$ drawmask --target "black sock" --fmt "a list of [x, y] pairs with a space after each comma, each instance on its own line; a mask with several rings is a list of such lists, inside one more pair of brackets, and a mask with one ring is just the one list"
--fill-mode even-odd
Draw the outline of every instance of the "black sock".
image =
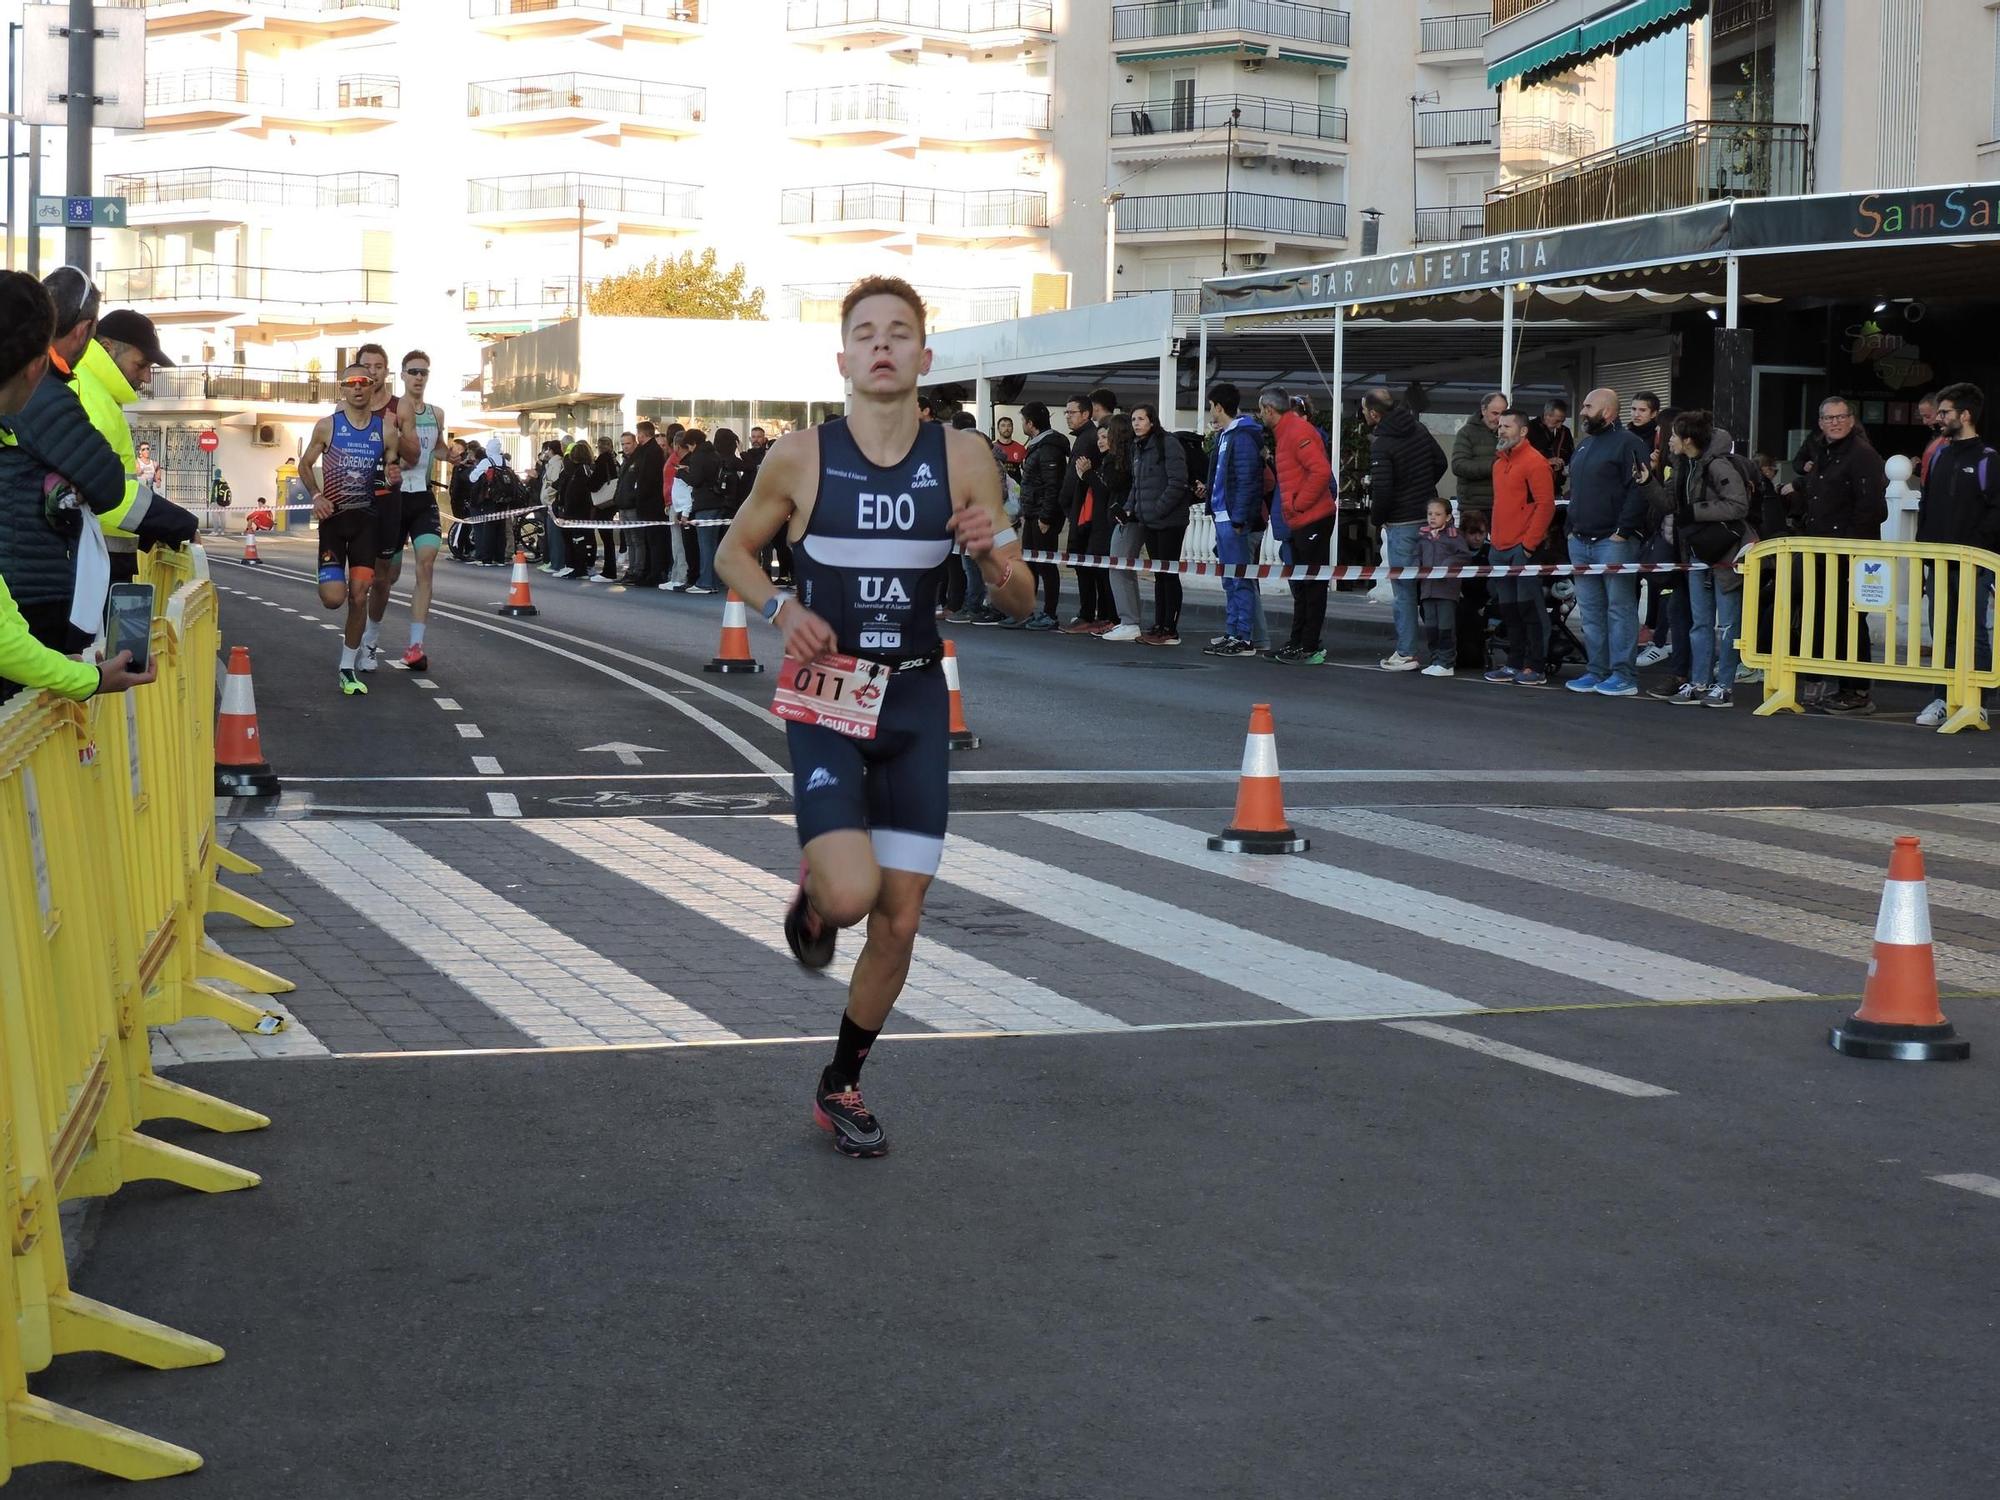
[[864, 1061], [880, 1030], [863, 1028], [848, 1015], [843, 1013], [834, 1057], [830, 1071], [840, 1079], [851, 1085], [858, 1081]]

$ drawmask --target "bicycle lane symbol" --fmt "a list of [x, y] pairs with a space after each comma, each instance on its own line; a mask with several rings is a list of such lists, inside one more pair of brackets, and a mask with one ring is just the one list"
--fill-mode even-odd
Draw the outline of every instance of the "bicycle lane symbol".
[[550, 805], [576, 809], [627, 811], [650, 807], [677, 807], [709, 812], [754, 812], [762, 810], [781, 798], [781, 792], [702, 792], [644, 793], [604, 790], [587, 795], [561, 796], [547, 799]]

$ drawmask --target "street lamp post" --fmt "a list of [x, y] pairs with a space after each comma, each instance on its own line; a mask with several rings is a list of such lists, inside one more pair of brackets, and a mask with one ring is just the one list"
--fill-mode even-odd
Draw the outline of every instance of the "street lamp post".
[[1233, 165], [1234, 131], [1240, 119], [1241, 110], [1239, 106], [1231, 108], [1227, 129], [1227, 149], [1225, 159], [1225, 175], [1224, 198], [1222, 209], [1222, 240], [1221, 273], [1226, 276], [1229, 272], [1228, 253], [1230, 219], [1231, 173]]

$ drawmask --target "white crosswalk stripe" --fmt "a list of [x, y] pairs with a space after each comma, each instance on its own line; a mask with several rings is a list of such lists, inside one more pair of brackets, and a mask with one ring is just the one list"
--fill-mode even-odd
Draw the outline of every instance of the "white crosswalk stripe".
[[[1874, 923], [1847, 920], [1738, 893], [1723, 894], [1661, 875], [1366, 810], [1329, 808], [1293, 811], [1293, 823], [1555, 889], [1579, 892], [1712, 926], [1725, 917], [1729, 926], [1778, 942], [1865, 963], [1873, 957]], [[2000, 956], [1939, 941], [1935, 950], [1944, 982], [1972, 987], [2000, 988]]]
[[[530, 821], [517, 826], [611, 872], [627, 878], [790, 960], [779, 921], [795, 890], [793, 883], [654, 824], [635, 819], [605, 819], [587, 822]], [[920, 934], [899, 1011], [940, 1030], [1122, 1029], [1127, 1023]], [[843, 937], [840, 955], [822, 974], [844, 988], [863, 942], [858, 930]], [[799, 969], [801, 988], [816, 981], [810, 970]], [[837, 996], [817, 1002], [837, 1007]]]
[[1035, 815], [1038, 819], [1160, 859], [1385, 924], [1434, 941], [1470, 948], [1638, 996], [1671, 999], [1728, 998], [1799, 991], [1736, 972], [1619, 942], [1596, 934], [1570, 930], [1317, 861], [1272, 858], [1250, 859], [1207, 850], [1200, 835], [1181, 825], [1135, 813], [1111, 812], [1094, 814]]
[[1827, 811], [1775, 812], [1742, 810], [1727, 814], [1733, 819], [1823, 835], [1833, 835], [1877, 844], [1887, 850], [1900, 835], [1918, 836], [1925, 853], [1987, 865], [2000, 865], [2000, 840], [1959, 835], [1930, 828], [1890, 822]]

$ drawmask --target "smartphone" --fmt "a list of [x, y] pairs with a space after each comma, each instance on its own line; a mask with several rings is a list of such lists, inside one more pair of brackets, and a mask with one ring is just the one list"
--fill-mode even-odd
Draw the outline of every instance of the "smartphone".
[[144, 673], [148, 664], [155, 589], [152, 584], [120, 583], [110, 586], [107, 608], [107, 660], [128, 649], [132, 653], [131, 670]]

